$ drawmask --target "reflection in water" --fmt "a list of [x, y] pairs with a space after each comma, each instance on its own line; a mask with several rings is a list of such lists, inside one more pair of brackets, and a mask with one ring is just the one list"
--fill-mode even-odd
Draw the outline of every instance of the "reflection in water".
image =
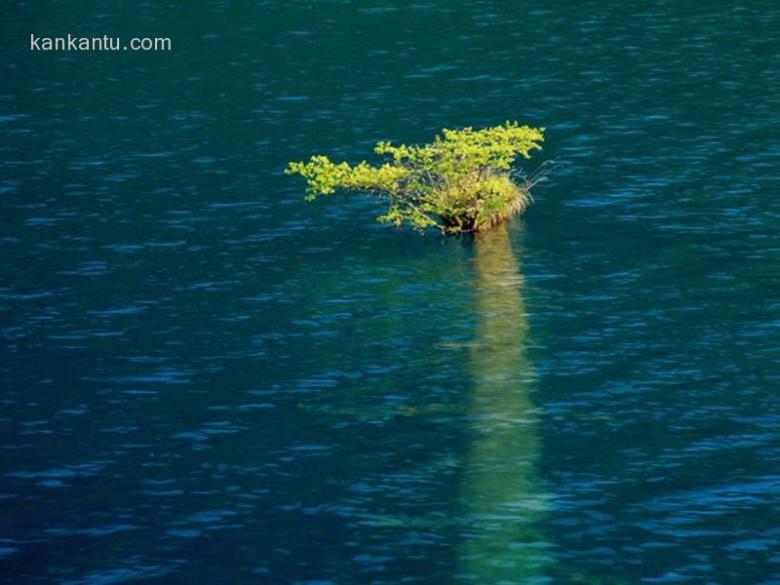
[[525, 353], [528, 324], [522, 296], [522, 282], [518, 263], [513, 254], [508, 233], [504, 228], [479, 235], [476, 241], [476, 306], [479, 322], [471, 359], [473, 393], [470, 415], [474, 437], [467, 458], [464, 471], [462, 544], [459, 552], [460, 578], [477, 583], [520, 583], [544, 581], [545, 546], [536, 527], [544, 505], [544, 497], [535, 481], [535, 462], [539, 454], [540, 444], [535, 430], [536, 416], [529, 394], [533, 373]]

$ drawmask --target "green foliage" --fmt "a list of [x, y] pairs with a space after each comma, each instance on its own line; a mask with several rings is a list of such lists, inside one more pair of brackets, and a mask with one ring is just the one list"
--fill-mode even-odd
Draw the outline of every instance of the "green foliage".
[[[325, 156], [314, 156], [307, 162], [291, 162], [285, 170], [286, 175], [299, 174], [308, 182], [306, 200], [313, 201], [319, 196], [331, 195], [338, 190], [370, 192], [384, 198], [389, 208], [377, 220], [398, 226], [407, 224], [421, 230], [432, 226], [448, 233], [476, 231], [490, 227], [525, 209], [532, 200], [528, 189], [541, 180], [541, 173], [527, 179], [511, 169], [518, 156], [529, 160], [532, 150], [541, 149], [543, 130], [509, 122], [495, 127], [476, 130], [470, 127], [459, 130], [444, 129], [431, 144], [394, 146], [387, 142], [379, 142], [373, 151], [387, 160], [381, 165], [373, 166], [364, 161], [354, 166], [345, 162], [335, 163]], [[514, 178], [519, 176], [522, 180], [519, 185]]]

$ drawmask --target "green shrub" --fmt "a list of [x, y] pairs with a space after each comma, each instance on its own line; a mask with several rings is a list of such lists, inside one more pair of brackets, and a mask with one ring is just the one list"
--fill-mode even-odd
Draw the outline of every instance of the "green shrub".
[[387, 200], [388, 210], [377, 220], [399, 226], [407, 223], [420, 231], [432, 226], [446, 233], [472, 232], [489, 228], [524, 210], [533, 201], [529, 189], [543, 179], [548, 169], [544, 165], [534, 175], [527, 177], [512, 168], [518, 156], [528, 160], [532, 151], [541, 148], [544, 130], [508, 122], [495, 127], [476, 130], [470, 127], [457, 130], [444, 129], [429, 145], [394, 146], [387, 142], [379, 142], [373, 152], [386, 158], [384, 163], [374, 166], [364, 161], [354, 166], [346, 162], [334, 163], [326, 156], [312, 156], [308, 162], [290, 162], [285, 171], [286, 175], [300, 174], [308, 183], [306, 199], [312, 201], [322, 195], [330, 195], [339, 190], [370, 192]]

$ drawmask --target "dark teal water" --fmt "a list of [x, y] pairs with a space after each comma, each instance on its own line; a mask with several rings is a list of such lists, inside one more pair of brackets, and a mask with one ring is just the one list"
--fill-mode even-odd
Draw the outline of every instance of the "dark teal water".
[[[780, 5], [773, 1], [445, 2], [90, 1], [6, 2], [0, 22], [0, 272], [0, 581], [11, 583], [291, 583], [310, 585], [362, 583], [780, 583], [780, 174]], [[508, 119], [548, 128], [544, 157], [563, 163], [523, 220], [477, 239], [443, 240], [373, 224], [380, 207], [358, 195], [304, 205], [300, 183], [280, 173], [285, 163], [319, 152], [358, 161], [376, 140], [426, 141], [442, 127], [493, 125]], [[171, 37], [171, 53], [30, 53], [29, 33]]]

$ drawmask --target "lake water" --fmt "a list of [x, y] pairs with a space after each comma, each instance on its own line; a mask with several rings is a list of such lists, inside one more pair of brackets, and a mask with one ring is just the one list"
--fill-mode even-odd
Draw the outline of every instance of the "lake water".
[[[139, 2], [6, 2], [0, 40], [0, 258], [0, 581], [11, 583], [292, 583], [301, 585], [420, 583], [780, 583], [780, 3], [766, 1], [464, 2], [431, 1]], [[521, 220], [478, 238], [447, 239], [381, 226], [372, 220], [382, 210], [372, 199], [352, 194], [305, 205], [300, 181], [280, 174], [286, 162], [321, 153], [357, 162], [377, 140], [424, 142], [444, 127], [495, 125], [509, 119], [547, 128], [545, 149], [530, 166], [555, 158], [563, 167], [534, 191], [538, 203]], [[172, 52], [52, 53], [28, 51], [30, 35], [170, 36]]]

